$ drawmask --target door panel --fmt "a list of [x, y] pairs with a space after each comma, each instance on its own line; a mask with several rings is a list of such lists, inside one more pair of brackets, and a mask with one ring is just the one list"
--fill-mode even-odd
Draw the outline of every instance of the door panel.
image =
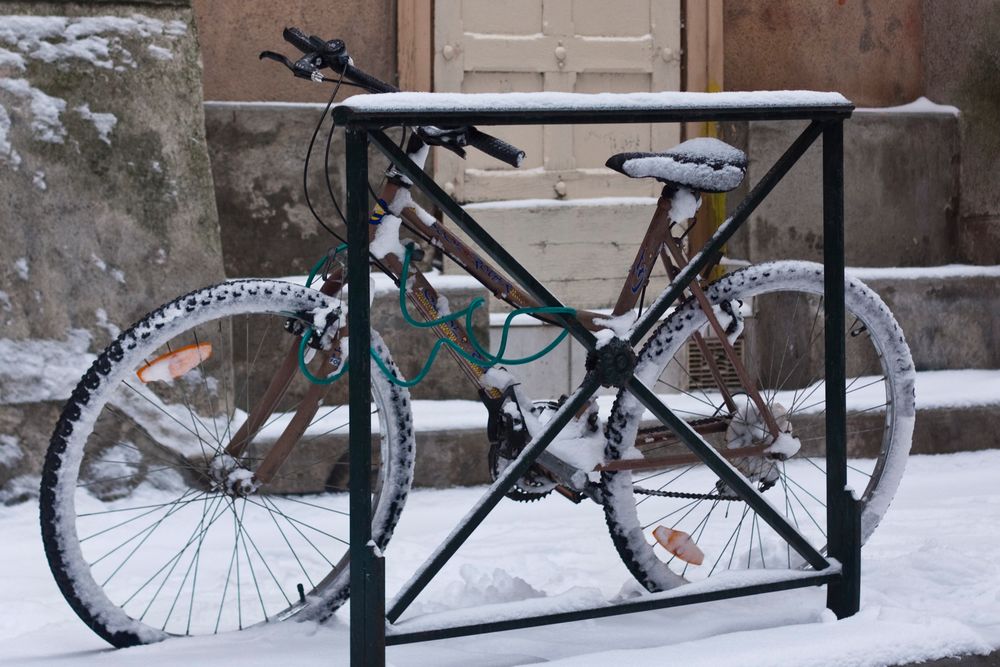
[[[512, 91], [619, 92], [679, 90], [680, 78], [680, 0], [435, 0], [434, 90], [445, 92], [505, 92]], [[482, 128], [522, 148], [527, 154], [522, 168], [517, 171], [472, 150], [468, 161], [437, 151], [436, 174], [460, 201], [530, 198], [566, 198], [605, 196], [609, 194], [654, 195], [659, 191], [654, 181], [627, 180], [602, 166], [610, 154], [628, 150], [665, 150], [679, 139], [679, 127], [673, 125], [539, 126]]]

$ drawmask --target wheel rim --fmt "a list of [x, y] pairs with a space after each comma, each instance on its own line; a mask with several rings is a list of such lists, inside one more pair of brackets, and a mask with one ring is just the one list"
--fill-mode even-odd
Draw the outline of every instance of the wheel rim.
[[[620, 522], [622, 527], [611, 532], [634, 574], [649, 588], [659, 589], [710, 576], [727, 569], [800, 567], [804, 561], [741, 501], [729, 499], [733, 494], [701, 464], [691, 464], [644, 472], [605, 474], [605, 482], [618, 507], [609, 511], [609, 523]], [[817, 365], [813, 351], [823, 347], [822, 283], [820, 278], [804, 285], [798, 280], [792, 289], [771, 290], [761, 286], [742, 285], [755, 298], [743, 308], [753, 307], [743, 338], [745, 363], [759, 385], [766, 403], [785, 407], [795, 435], [802, 440], [802, 450], [786, 462], [772, 462], [759, 458], [729, 459], [759, 487], [768, 487], [763, 494], [817, 549], [824, 550], [826, 541], [824, 414], [824, 391], [821, 354]], [[849, 313], [847, 319], [848, 446], [851, 457], [866, 456], [849, 462], [848, 481], [865, 503], [870, 500], [884, 474], [895, 426], [898, 384], [886, 380], [886, 358], [881, 339], [858, 325], [874, 317]], [[729, 413], [720, 392], [700, 388], [705, 379], [683, 365], [690, 333], [707, 323], [702, 311], [682, 307], [674, 318], [672, 335], [658, 341], [664, 350], [660, 363], [641, 363], [637, 373], [684, 419], [695, 420]], [[701, 566], [688, 564], [651, 537], [657, 525], [688, 534], [705, 555]], [[687, 452], [683, 444], [636, 443], [645, 457], [664, 456], [671, 449]], [[793, 340], [781, 342], [758, 321], [780, 321]], [[718, 449], [727, 449], [734, 435], [730, 432], [705, 436]], [[713, 303], [732, 293], [734, 281], [712, 292]], [[878, 516], [867, 522], [864, 538], [874, 529]], [[663, 493], [690, 493], [693, 497], [663, 497]], [[808, 321], [805, 337], [794, 322]], [[682, 358], [669, 357], [680, 349]], [[622, 508], [627, 502], [634, 502], [634, 508]], [[612, 447], [612, 457], [623, 454]], [[873, 363], [880, 371], [872, 376]]]
[[[216, 457], [264, 388], [270, 375], [259, 370], [273, 366], [272, 350], [283, 350], [297, 340], [283, 332], [284, 315], [242, 315], [203, 322], [144, 355], [147, 361], [189, 345], [214, 342], [217, 352], [170, 386], [139, 382], [134, 368], [123, 369], [84, 446], [83, 457], [74, 480], [75, 538], [91, 578], [111, 603], [133, 619], [171, 635], [204, 634], [245, 628], [261, 622], [281, 620], [306, 609], [313, 593], [329, 602], [331, 589], [347, 590], [348, 499], [345, 490], [347, 397], [321, 408], [309, 423], [302, 445], [281, 469], [272, 484], [246, 496], [213, 488], [206, 462]], [[306, 382], [298, 377], [239, 463], [251, 471], [300, 400]], [[373, 432], [387, 433], [385, 398], [375, 391]], [[387, 456], [387, 436], [372, 451], [375, 471]], [[373, 509], [383, 501], [382, 476], [374, 479]], [[312, 471], [324, 470], [320, 479]]]

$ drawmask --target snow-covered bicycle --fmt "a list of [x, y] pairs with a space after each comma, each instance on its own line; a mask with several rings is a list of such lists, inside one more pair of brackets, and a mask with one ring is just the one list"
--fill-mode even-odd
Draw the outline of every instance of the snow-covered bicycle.
[[[305, 285], [271, 280], [235, 280], [189, 293], [155, 310], [119, 336], [88, 369], [62, 413], [46, 456], [41, 493], [41, 523], [47, 557], [62, 592], [80, 617], [111, 644], [125, 646], [180, 635], [211, 633], [293, 618], [323, 619], [348, 600], [347, 401], [346, 253], [337, 245], [317, 264]], [[622, 153], [606, 164], [630, 178], [655, 178], [665, 185], [639, 250], [611, 312], [543, 308], [411, 198], [409, 179], [389, 168], [371, 214], [371, 262], [399, 287], [399, 306], [408, 323], [431, 332], [434, 352], [444, 347], [479, 393], [489, 415], [482, 458], [495, 478], [514, 461], [562, 403], [560, 397], [531, 397], [517, 379], [515, 360], [476, 341], [469, 324], [477, 302], [454, 313], [413, 260], [429, 245], [450, 258], [520, 315], [563, 327], [570, 318], [596, 334], [603, 344], [587, 360], [587, 371], [605, 378], [632, 371], [717, 449], [819, 550], [826, 541], [822, 266], [808, 262], [776, 262], [738, 269], [712, 282], [695, 280], [685, 299], [634, 352], [624, 336], [644, 307], [650, 273], [660, 263], [674, 277], [689, 261], [685, 245], [702, 192], [726, 192], [740, 185], [747, 167], [744, 153], [717, 140], [697, 138], [663, 153]], [[651, 592], [738, 568], [800, 568], [799, 557], [669, 429], [647, 418], [637, 400], [622, 389], [604, 421], [597, 401], [587, 403], [508, 495], [514, 501], [533, 501], [555, 492], [574, 502], [593, 501], [602, 504], [614, 546], [631, 573]], [[873, 532], [897, 488], [910, 444], [914, 418], [913, 364], [902, 333], [883, 302], [861, 282], [848, 278], [845, 285], [850, 477], [862, 500], [862, 540]], [[384, 341], [373, 331], [371, 357], [373, 539], [380, 549], [388, 543], [412, 482], [415, 443], [408, 387], [421, 378], [403, 380]], [[341, 40], [325, 41], [290, 28], [284, 37], [307, 55], [294, 62], [265, 51], [301, 78], [382, 93], [396, 90], [355, 67]], [[523, 152], [472, 127], [404, 127], [401, 147], [421, 165], [434, 145], [462, 154], [470, 146], [517, 167]]]

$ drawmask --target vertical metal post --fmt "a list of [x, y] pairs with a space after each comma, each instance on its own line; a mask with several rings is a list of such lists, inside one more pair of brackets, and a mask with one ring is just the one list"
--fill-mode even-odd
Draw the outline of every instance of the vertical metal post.
[[827, 606], [840, 618], [852, 615], [859, 610], [860, 582], [860, 539], [857, 504], [850, 493], [845, 490], [847, 481], [847, 445], [846, 441], [844, 259], [844, 219], [843, 124], [840, 120], [826, 122], [823, 137], [824, 290], [826, 397], [826, 445], [828, 554], [841, 562], [843, 569], [840, 581], [828, 585]]
[[384, 666], [384, 575], [379, 553], [371, 543], [371, 497], [370, 478], [371, 456], [370, 393], [370, 332], [367, 157], [368, 135], [363, 129], [348, 128], [346, 135], [348, 270], [348, 319], [349, 409], [350, 573], [351, 606], [350, 621], [350, 653], [352, 667]]

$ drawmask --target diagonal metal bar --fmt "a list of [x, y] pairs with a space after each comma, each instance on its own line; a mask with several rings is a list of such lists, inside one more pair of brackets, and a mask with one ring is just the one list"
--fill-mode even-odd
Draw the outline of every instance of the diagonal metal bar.
[[662, 423], [671, 428], [684, 443], [721, 479], [784, 539], [798, 553], [817, 571], [830, 567], [828, 561], [750, 484], [748, 480], [683, 420], [666, 407], [654, 393], [634, 377], [627, 384], [628, 391]]
[[[379, 130], [370, 130], [369, 135], [373, 143], [385, 154], [398, 170], [406, 176], [488, 255], [524, 289], [535, 301], [544, 306], [563, 307], [562, 302], [550, 292], [499, 243], [429, 176], [417, 165], [387, 136]], [[574, 337], [589, 350], [595, 349], [597, 339], [575, 317], [554, 314], [552, 317], [561, 319]]]
[[663, 292], [635, 324], [630, 334], [629, 340], [633, 347], [637, 345], [681, 295], [690, 282], [702, 271], [711, 259], [733, 235], [822, 132], [824, 125], [814, 120], [801, 134], [754, 187], [733, 213], [717, 230], [703, 249], [697, 253], [672, 281], [668, 289]]
[[599, 382], [593, 373], [588, 373], [583, 382], [546, 425], [542, 432], [528, 444], [515, 461], [505, 469], [484, 495], [459, 523], [437, 550], [419, 569], [394, 599], [386, 616], [389, 622], [395, 622], [399, 617], [479, 525], [496, 505], [523, 475], [569, 421], [573, 418], [599, 387]]

